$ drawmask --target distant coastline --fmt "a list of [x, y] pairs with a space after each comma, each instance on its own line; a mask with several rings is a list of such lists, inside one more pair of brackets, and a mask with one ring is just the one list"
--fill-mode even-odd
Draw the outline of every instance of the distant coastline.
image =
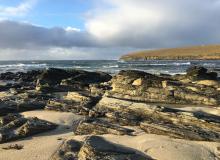
[[119, 59], [122, 60], [126, 61], [139, 60], [220, 60], [220, 45], [207, 45], [205, 46], [195, 46], [180, 48], [172, 48], [153, 50], [147, 50], [139, 51], [131, 53], [124, 55]]

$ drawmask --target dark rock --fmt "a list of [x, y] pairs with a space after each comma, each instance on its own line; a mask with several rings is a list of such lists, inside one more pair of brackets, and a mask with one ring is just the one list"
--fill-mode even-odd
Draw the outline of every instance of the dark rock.
[[24, 146], [23, 145], [15, 144], [11, 144], [11, 145], [3, 147], [2, 148], [2, 149], [7, 150], [11, 150], [12, 149], [16, 150], [20, 150], [24, 148]]
[[61, 147], [53, 156], [51, 159], [56, 160], [73, 160], [78, 159], [78, 153], [82, 145], [81, 142], [76, 141], [71, 139], [72, 140], [67, 140]]
[[12, 101], [9, 100], [5, 101], [0, 100], [0, 116], [3, 116], [8, 114], [9, 113], [14, 113], [18, 111], [17, 109], [16, 102]]
[[13, 114], [11, 113], [6, 116], [0, 117], [0, 127], [1, 127], [9, 123], [10, 123], [10, 122], [22, 117], [20, 114]]
[[217, 80], [217, 73], [213, 72], [207, 72], [209, 71], [205, 68], [203, 67], [193, 66], [189, 68], [188, 68], [186, 72], [187, 72], [186, 77], [190, 79], [191, 80], [195, 81], [200, 80]]
[[16, 98], [11, 97], [13, 98], [9, 98], [1, 100], [0, 101], [0, 116], [4, 115], [3, 116], [8, 114], [9, 113], [13, 113], [27, 111], [40, 109], [44, 109], [45, 105], [46, 105], [45, 101], [42, 101], [34, 99], [22, 99], [15, 97]]
[[54, 124], [50, 122], [43, 120], [41, 120], [35, 117], [36, 118], [29, 118], [26, 123], [21, 126], [21, 127], [16, 130], [17, 131], [19, 136], [24, 137], [29, 136], [40, 133], [51, 130], [56, 128], [57, 125]]
[[[41, 120], [37, 118], [29, 118], [19, 117], [16, 119], [15, 120], [13, 116], [10, 120], [13, 120], [11, 121], [6, 123], [2, 126], [0, 128], [0, 143], [4, 143], [10, 141], [15, 140], [33, 135], [51, 130], [56, 128], [58, 126], [55, 124], [51, 123], [44, 120]], [[8, 119], [3, 117], [3, 119]]]
[[23, 72], [12, 73], [12, 72], [1, 73], [0, 75], [0, 79], [3, 80], [10, 80], [14, 81], [27, 82], [36, 82], [37, 78], [42, 72], [43, 71], [37, 70], [31, 70], [33, 71], [29, 71], [25, 73]]
[[[51, 68], [47, 70], [46, 70], [42, 73], [37, 81], [37, 84], [36, 89], [38, 90], [50, 92], [51, 91], [64, 91], [65, 88], [66, 90], [66, 91], [86, 89], [88, 88], [89, 84], [96, 83], [105, 82], [110, 80], [111, 78], [111, 76], [106, 73], [100, 72], [91, 72], [76, 70], [66, 70]], [[68, 88], [69, 86], [69, 90], [67, 90]]]
[[121, 135], [130, 135], [135, 131], [127, 128], [122, 127], [118, 125], [110, 124], [112, 123], [99, 119], [93, 119], [89, 118], [89, 119], [82, 120], [76, 128], [74, 132], [75, 135], [91, 135], [89, 134], [96, 135], [110, 134]]

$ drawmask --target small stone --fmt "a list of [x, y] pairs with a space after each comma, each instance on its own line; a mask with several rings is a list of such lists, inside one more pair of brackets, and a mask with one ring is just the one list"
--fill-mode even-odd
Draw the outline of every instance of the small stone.
[[11, 145], [4, 147], [2, 147], [2, 149], [7, 150], [11, 150], [12, 149], [16, 150], [20, 150], [24, 148], [24, 146], [19, 144], [11, 144]]

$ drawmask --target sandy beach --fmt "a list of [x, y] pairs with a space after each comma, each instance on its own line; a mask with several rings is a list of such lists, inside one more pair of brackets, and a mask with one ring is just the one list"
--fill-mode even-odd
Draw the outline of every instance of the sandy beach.
[[[72, 127], [73, 122], [78, 120], [83, 117], [70, 113], [39, 110], [40, 111], [33, 111], [21, 113], [26, 117], [31, 117], [35, 116], [41, 119], [43, 119], [60, 125], [56, 130], [34, 136], [13, 142], [10, 143], [0, 144], [0, 159], [3, 160], [30, 160], [30, 156], [32, 160], [48, 160], [59, 148], [62, 143], [66, 140], [72, 138], [78, 140], [84, 140], [86, 136], [73, 136], [72, 130], [73, 126]], [[169, 138], [170, 137], [150, 134], [146, 134], [142, 131], [136, 128], [135, 136], [127, 136], [105, 135], [103, 137], [112, 142], [118, 144], [135, 149], [150, 156], [155, 159], [162, 160], [218, 160], [220, 157], [220, 151], [216, 148], [220, 147], [220, 143], [210, 142], [203, 142], [182, 140]], [[5, 150], [1, 149], [1, 148], [10, 144], [20, 144], [25, 147], [21, 150]], [[219, 110], [215, 110], [214, 113], [220, 112]], [[188, 110], [190, 108], [185, 108]]]

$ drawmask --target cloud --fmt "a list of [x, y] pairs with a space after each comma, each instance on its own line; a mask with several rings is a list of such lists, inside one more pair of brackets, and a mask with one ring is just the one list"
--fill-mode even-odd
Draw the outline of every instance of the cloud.
[[95, 46], [96, 44], [95, 40], [93, 40], [93, 37], [89, 36], [89, 34], [85, 32], [80, 32], [78, 29], [69, 27], [65, 29], [65, 28], [56, 27], [52, 28], [47, 28], [40, 26], [33, 25], [28, 23], [10, 21], [6, 20], [2, 20], [4, 21], [0, 21], [0, 48], [12, 48], [23, 49], [28, 48], [30, 49], [34, 48], [51, 47], [61, 47], [65, 48], [76, 47], [86, 47]]
[[37, 0], [27, 0], [22, 2], [16, 6], [1, 6], [0, 4], [0, 16], [4, 17], [19, 16], [23, 16], [27, 14], [33, 7], [36, 4]]
[[10, 48], [0, 49], [0, 60], [15, 60], [13, 59], [20, 60], [72, 60], [70, 59], [79, 60], [100, 60], [107, 59], [111, 60], [113, 59], [117, 59], [119, 54], [124, 53], [124, 54], [135, 50], [135, 48], [119, 48], [121, 47], [115, 48], [111, 48], [87, 47], [74, 47], [70, 48], [54, 47], [49, 47], [47, 48], [42, 48], [22, 49], [18, 49]]
[[[0, 21], [0, 59], [16, 56], [21, 59], [25, 58], [32, 59], [96, 59], [115, 58], [132, 50], [148, 49], [170, 47], [174, 47], [190, 45], [196, 45], [220, 43], [220, 0], [208, 0], [201, 2], [201, 0], [183, 0], [179, 1], [173, 0], [114, 0], [93, 0], [100, 4], [89, 10], [86, 15], [85, 24], [85, 30], [78, 29], [73, 26], [62, 28], [61, 27], [47, 28], [29, 23], [17, 22], [5, 20]], [[4, 13], [10, 15], [16, 13], [21, 15], [28, 12], [31, 8], [33, 1], [24, 1], [23, 6], [22, 5], [9, 9], [4, 8], [4, 12], [0, 8], [0, 15]]]
[[92, 11], [91, 11], [86, 23], [86, 27], [89, 33], [91, 34], [102, 42], [113, 45], [122, 46], [128, 46], [150, 48], [172, 47], [184, 45], [188, 45], [212, 43], [220, 43], [220, 33], [219, 29], [220, 23], [220, 2], [217, 0], [209, 0], [205, 1], [197, 0], [184, 0], [180, 1], [172, 0], [136, 0], [138, 1], [130, 0], [103, 0], [104, 6], [108, 7], [98, 7]]

